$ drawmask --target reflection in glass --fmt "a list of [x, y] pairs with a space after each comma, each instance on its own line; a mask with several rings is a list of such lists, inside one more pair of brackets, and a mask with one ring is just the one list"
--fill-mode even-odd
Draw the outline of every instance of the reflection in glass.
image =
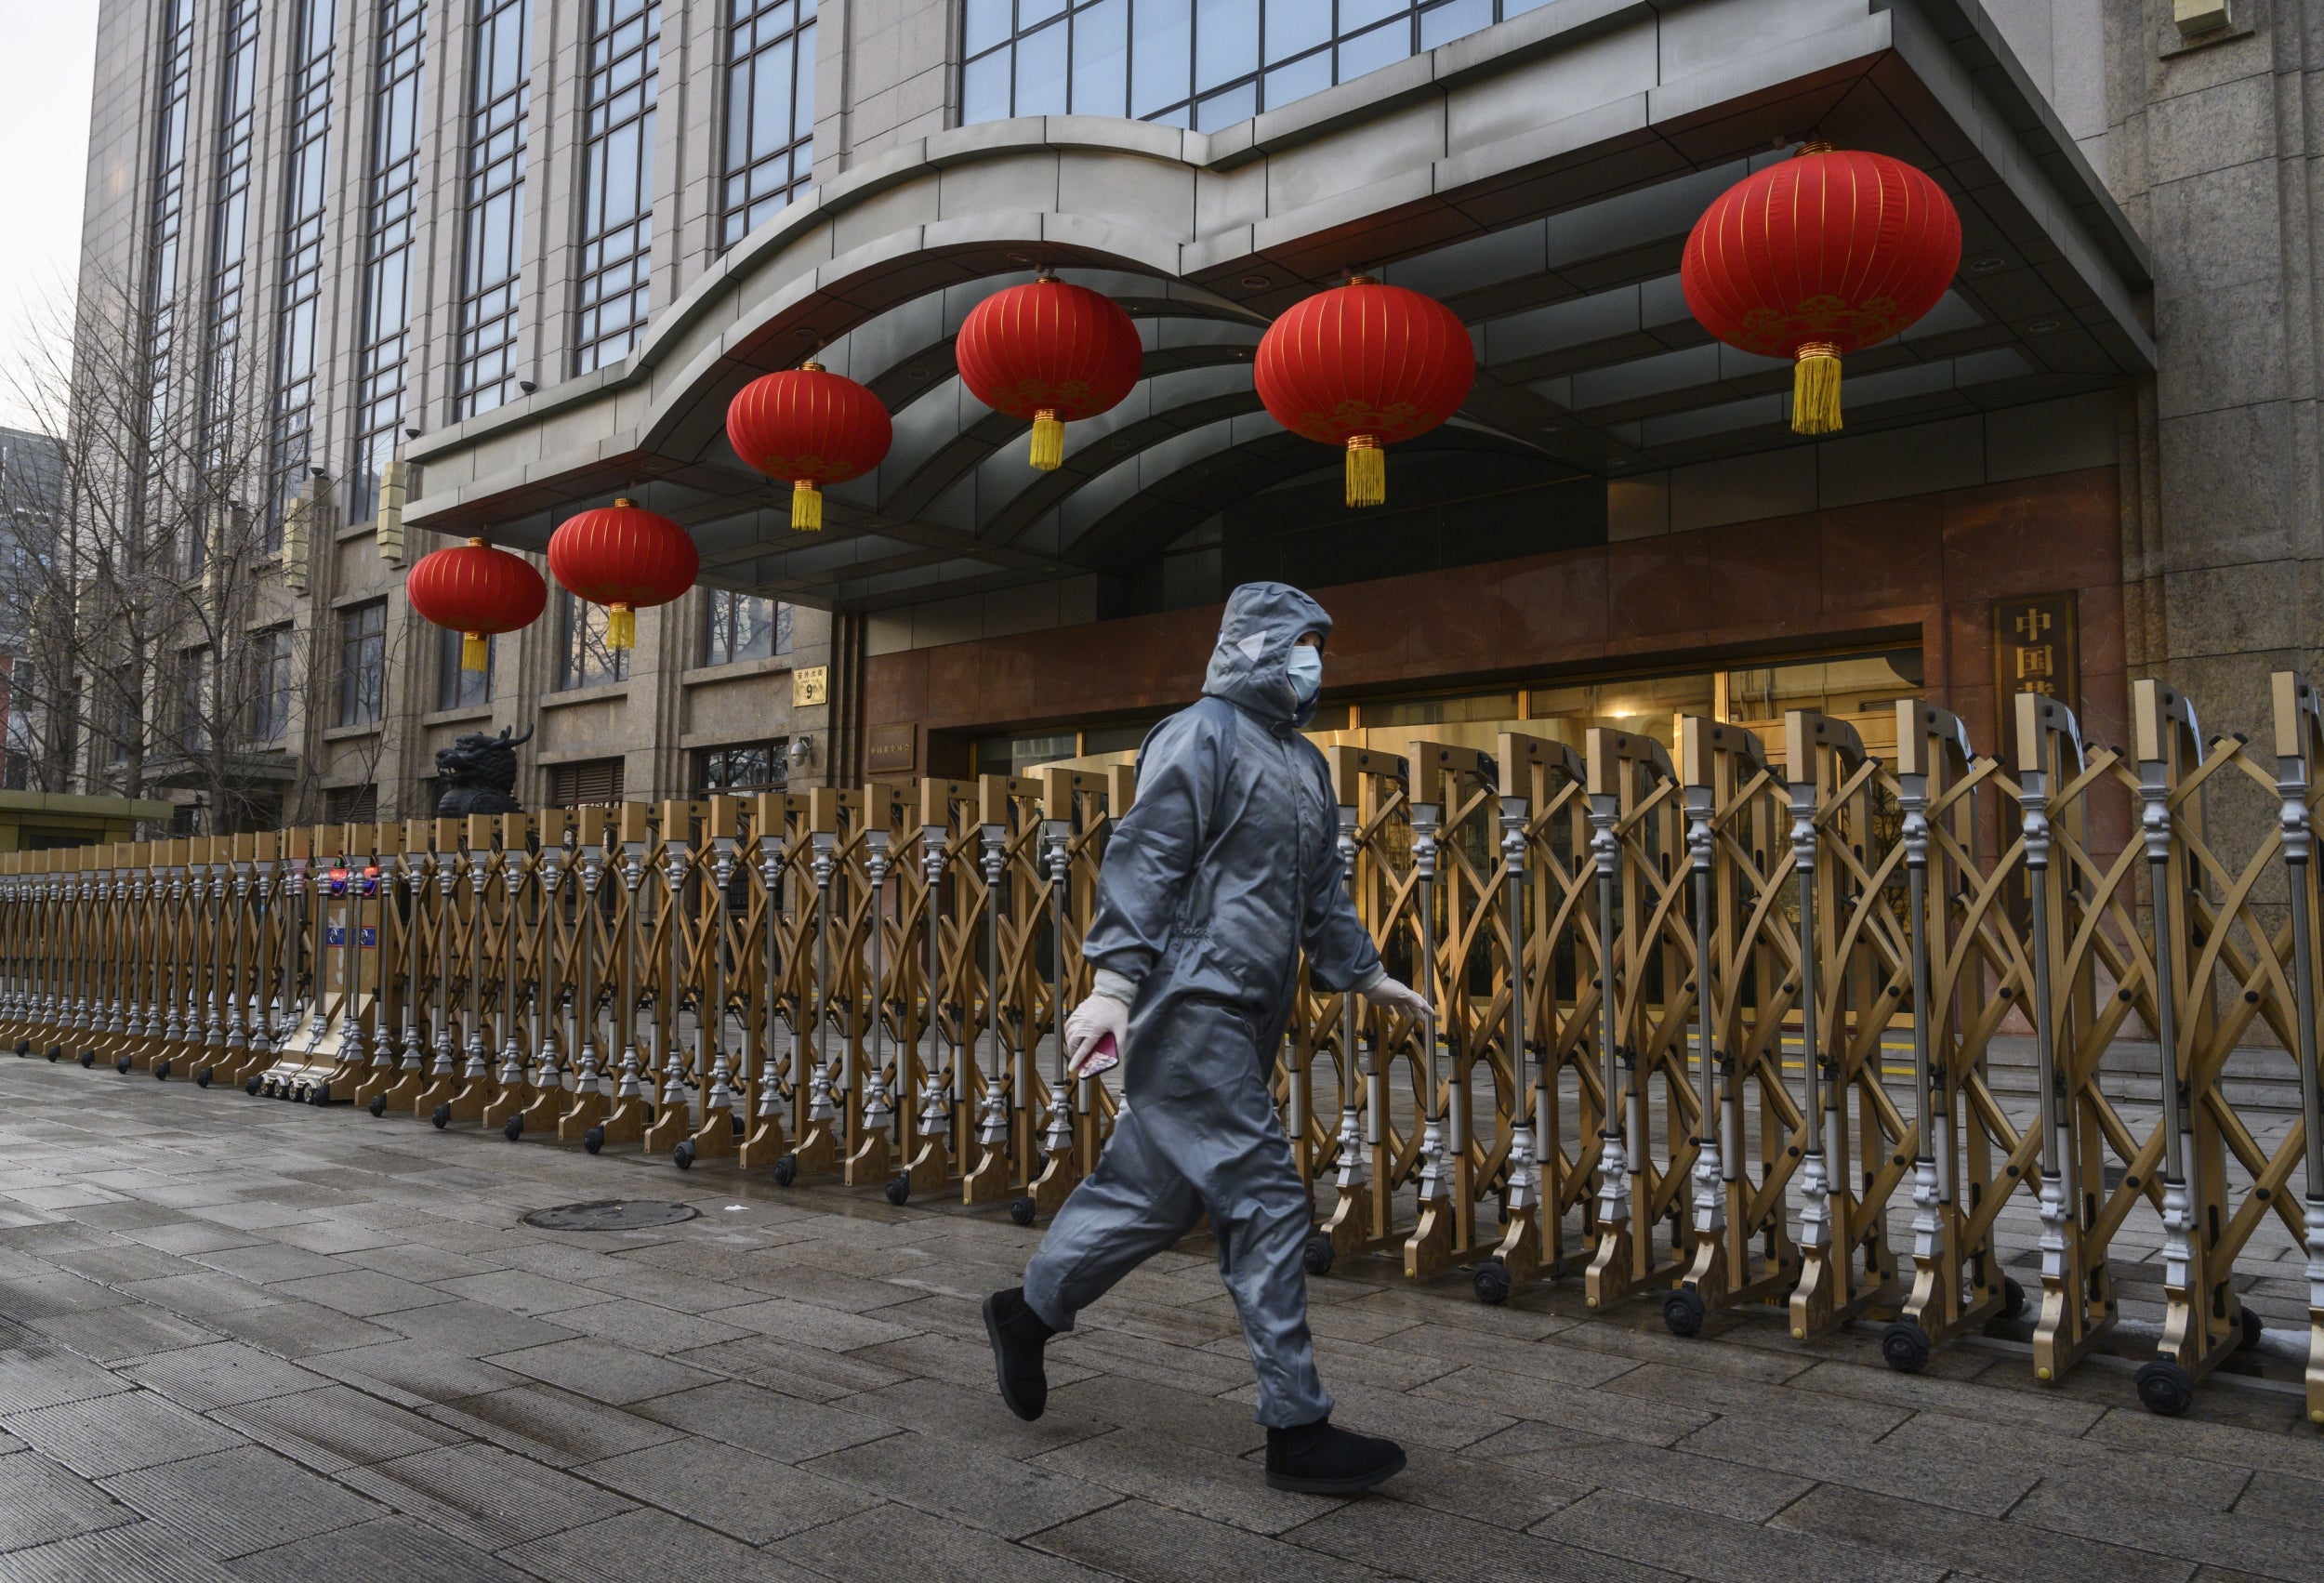
[[1533, 9], [1544, 0], [1338, 0], [1336, 19], [1333, 0], [966, 0], [961, 94], [963, 123], [1060, 112], [1129, 115], [1165, 125], [1216, 129], [1467, 35], [1503, 19]]

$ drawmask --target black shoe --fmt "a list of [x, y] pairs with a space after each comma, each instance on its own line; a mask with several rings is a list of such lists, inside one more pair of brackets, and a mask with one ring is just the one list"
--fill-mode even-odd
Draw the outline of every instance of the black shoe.
[[1047, 1384], [1042, 1353], [1047, 1340], [1056, 1333], [1024, 1301], [1021, 1287], [994, 1293], [983, 1303], [984, 1317], [996, 1359], [999, 1392], [1006, 1405], [1021, 1420], [1037, 1420], [1046, 1409]]
[[1326, 1420], [1287, 1429], [1269, 1429], [1266, 1457], [1266, 1483], [1271, 1488], [1299, 1493], [1339, 1496], [1358, 1494], [1378, 1485], [1403, 1470], [1407, 1465], [1405, 1451], [1393, 1442], [1335, 1429]]

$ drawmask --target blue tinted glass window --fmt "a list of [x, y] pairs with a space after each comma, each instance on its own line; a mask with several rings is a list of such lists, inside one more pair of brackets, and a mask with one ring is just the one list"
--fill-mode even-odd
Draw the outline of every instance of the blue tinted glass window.
[[1414, 51], [1409, 28], [1402, 20], [1382, 25], [1341, 42], [1338, 49], [1338, 72], [1340, 81], [1351, 79], [1406, 59]]
[[1071, 106], [1074, 113], [1118, 116], [1125, 114], [1128, 63], [1128, 26], [1129, 0], [1101, 0], [1073, 19]]
[[1445, 4], [1421, 13], [1419, 45], [1423, 50], [1434, 48], [1488, 26], [1495, 20], [1493, 0], [1449, 0]]
[[1133, 0], [1131, 101], [1133, 114], [1143, 118], [1182, 102], [1188, 99], [1191, 70], [1191, 19], [1188, 0]]
[[964, 48], [969, 56], [973, 57], [1006, 41], [1013, 31], [1012, 0], [967, 0], [964, 29]]
[[965, 0], [961, 87], [963, 123], [1060, 112], [1132, 116], [1162, 125], [1214, 130], [1398, 61], [1536, 8], [1547, 0]]
[[1197, 93], [1206, 93], [1225, 85], [1248, 82], [1259, 67], [1260, 10], [1246, 0], [1197, 0], [1195, 37], [1195, 85]]
[[1270, 63], [1279, 63], [1327, 41], [1333, 33], [1333, 9], [1330, 0], [1274, 0], [1264, 7], [1264, 32], [1266, 58]]
[[1050, 25], [1019, 39], [1016, 54], [1015, 113], [1019, 115], [1063, 114], [1067, 110], [1067, 59], [1068, 28], [1062, 22]]

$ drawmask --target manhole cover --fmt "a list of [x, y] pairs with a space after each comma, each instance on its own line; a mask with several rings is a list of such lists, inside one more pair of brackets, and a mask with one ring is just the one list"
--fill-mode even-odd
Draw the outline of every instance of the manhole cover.
[[558, 1230], [609, 1231], [635, 1230], [676, 1223], [695, 1218], [698, 1211], [689, 1205], [654, 1201], [598, 1201], [548, 1207], [523, 1216], [524, 1223], [537, 1228]]

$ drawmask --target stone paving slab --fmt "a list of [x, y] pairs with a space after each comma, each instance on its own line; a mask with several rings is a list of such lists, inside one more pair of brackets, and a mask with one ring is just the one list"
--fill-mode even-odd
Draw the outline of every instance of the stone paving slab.
[[[1388, 1260], [1354, 1260], [1312, 1292], [1319, 1359], [1344, 1423], [1401, 1438], [1411, 1466], [1380, 1495], [1333, 1501], [1266, 1490], [1247, 1357], [1204, 1244], [1156, 1258], [1051, 1348], [1051, 1411], [1026, 1426], [997, 1402], [976, 1303], [1018, 1271], [1039, 1237], [994, 1212], [754, 1179], [483, 1134], [0, 1058], [0, 1580], [616, 1580], [684, 1576], [801, 1583], [1002, 1577], [1016, 1583], [1575, 1579], [1590, 1583], [2216, 1583], [2324, 1579], [2324, 1445], [2287, 1380], [2219, 1378], [2179, 1421], [2145, 1414], [2120, 1359], [2094, 1357], [2055, 1389], [2036, 1386], [2022, 1345], [1976, 1339], [1943, 1351], [1915, 1378], [1882, 1366], [1873, 1326], [1796, 1345], [1776, 1323], [1723, 1319], [1692, 1341], [1668, 1336], [1647, 1304], [1591, 1316], [1571, 1281], [1484, 1308], [1460, 1276], [1409, 1289]], [[684, 1202], [698, 1219], [635, 1233], [546, 1233], [520, 1223], [531, 1209], [616, 1196]]]

